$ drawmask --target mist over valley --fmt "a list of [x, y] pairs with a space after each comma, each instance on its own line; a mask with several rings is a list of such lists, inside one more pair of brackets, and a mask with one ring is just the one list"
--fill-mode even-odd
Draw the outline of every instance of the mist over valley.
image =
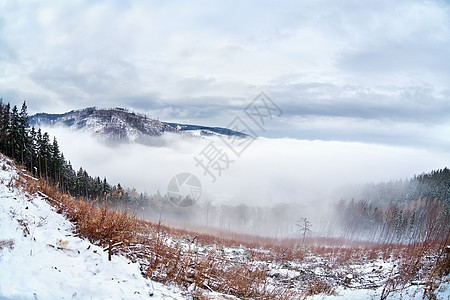
[[[146, 143], [128, 139], [116, 139], [108, 133], [89, 128], [89, 124], [84, 127], [66, 126], [62, 123], [44, 124], [42, 129], [57, 137], [62, 151], [70, 160], [76, 170], [82, 166], [93, 176], [105, 177], [113, 184], [120, 184], [129, 189], [135, 188], [137, 194], [143, 193], [152, 197], [158, 195], [162, 198], [167, 195], [169, 181], [179, 173], [190, 173], [201, 181], [201, 195], [193, 207], [178, 207], [170, 203], [158, 208], [158, 204], [148, 205], [134, 204], [145, 207], [138, 209], [138, 215], [156, 222], [159, 218], [182, 227], [186, 224], [216, 227], [221, 229], [261, 235], [294, 237], [299, 234], [296, 224], [303, 216], [311, 220], [315, 235], [323, 236], [340, 234], [333, 224], [336, 204], [343, 198], [350, 200], [357, 195], [357, 188], [353, 190], [349, 186], [362, 186], [367, 183], [377, 183], [411, 178], [415, 175], [442, 168], [446, 161], [445, 153], [430, 150], [362, 143], [258, 137], [238, 157], [222, 139], [230, 136], [191, 134], [179, 134], [173, 130], [146, 136]], [[211, 143], [228, 156], [229, 164], [213, 174], [207, 173], [195, 160]], [[232, 219], [236, 214], [234, 210], [241, 212], [241, 221], [236, 222]], [[252, 221], [257, 217], [256, 209], [264, 210], [258, 221]], [[94, 128], [100, 128], [97, 122]], [[133, 207], [133, 203], [128, 203], [129, 207]]]

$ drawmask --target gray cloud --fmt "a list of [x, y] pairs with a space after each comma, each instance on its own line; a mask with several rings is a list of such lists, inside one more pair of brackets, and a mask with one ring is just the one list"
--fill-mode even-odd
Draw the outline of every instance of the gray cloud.
[[423, 87], [407, 87], [403, 88], [389, 87], [382, 87], [370, 89], [355, 85], [351, 86], [339, 86], [331, 84], [315, 83], [298, 84], [280, 88], [274, 87], [271, 94], [283, 106], [286, 114], [305, 116], [309, 115], [331, 117], [342, 117], [396, 121], [403, 121], [423, 123], [441, 123], [447, 121], [450, 115], [450, 102], [446, 101], [446, 93], [439, 93], [431, 88]]
[[26, 2], [3, 1], [0, 6], [3, 13], [0, 17], [0, 97], [13, 102], [27, 100], [31, 112], [47, 111], [57, 113], [88, 106], [111, 107], [128, 107], [168, 121], [186, 122], [225, 127], [261, 90], [265, 90], [284, 111], [283, 118], [262, 134], [269, 136], [285, 136], [313, 139], [356, 141], [424, 147], [427, 143], [442, 148], [446, 146], [446, 130], [449, 126], [450, 36], [449, 4], [443, 1], [350, 1], [343, 3], [332, 1], [286, 1], [276, 4], [270, 1], [194, 2], [102, 1], [80, 1], [67, 3], [50, 1]]
[[447, 71], [450, 67], [450, 40], [444, 42], [440, 41], [436, 43], [429, 44], [425, 43], [420, 37], [416, 37], [416, 40], [408, 41], [398, 41], [374, 45], [370, 45], [366, 48], [341, 53], [341, 57], [339, 64], [343, 69], [347, 69], [353, 72], [357, 72], [363, 75], [373, 73], [382, 75], [387, 74], [415, 73], [426, 72], [418, 76], [433, 76], [433, 74], [440, 76], [449, 77]]

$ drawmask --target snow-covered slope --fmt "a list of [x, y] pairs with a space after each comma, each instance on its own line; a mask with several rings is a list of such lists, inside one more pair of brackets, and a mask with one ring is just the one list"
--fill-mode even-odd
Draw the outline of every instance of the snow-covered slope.
[[158, 136], [165, 132], [176, 132], [175, 128], [163, 122], [148, 118], [145, 116], [129, 112], [123, 109], [97, 109], [93, 107], [61, 114], [51, 114], [41, 113], [30, 117], [30, 123], [35, 126], [52, 125], [66, 126], [73, 130], [81, 130], [96, 134], [111, 140], [119, 141], [132, 142], [138, 141], [142, 136]]
[[153, 283], [141, 275], [138, 265], [121, 256], [113, 256], [112, 261], [108, 261], [107, 255], [103, 249], [75, 236], [72, 229], [73, 225], [61, 215], [56, 213], [53, 209], [45, 200], [38, 196], [32, 196], [14, 185], [15, 180], [18, 176], [18, 172], [7, 159], [0, 154], [0, 299], [147, 299], [153, 294], [152, 299], [184, 299], [181, 295], [171, 291], [166, 287], [158, 283]]
[[106, 109], [99, 109], [93, 107], [80, 110], [72, 111], [62, 114], [52, 114], [40, 113], [30, 117], [30, 124], [37, 127], [42, 126], [63, 126], [68, 127], [73, 130], [82, 130], [113, 141], [147, 143], [149, 137], [159, 136], [166, 132], [178, 133], [193, 136], [209, 136], [213, 135], [228, 136], [247, 137], [246, 134], [225, 128], [217, 127], [212, 127], [163, 122], [158, 120], [152, 119], [144, 115], [134, 113], [122, 108]]

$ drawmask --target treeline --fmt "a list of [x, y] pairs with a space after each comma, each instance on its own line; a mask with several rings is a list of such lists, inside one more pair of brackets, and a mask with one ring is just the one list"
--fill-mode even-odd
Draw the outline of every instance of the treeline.
[[[174, 205], [169, 195], [157, 192], [155, 195], [145, 195], [145, 205], [140, 207], [138, 211], [138, 216], [157, 223], [160, 218], [173, 225], [177, 225], [184, 228], [188, 224], [198, 228], [205, 227], [211, 227], [226, 231], [257, 235], [267, 236], [276, 238], [287, 237], [300, 237], [300, 233], [296, 224], [302, 217], [311, 213], [305, 206], [297, 203], [280, 203], [270, 207], [252, 206], [241, 204], [234, 205], [230, 204], [216, 204], [211, 201], [203, 200], [199, 201], [195, 205], [186, 207], [181, 207]], [[313, 229], [317, 231], [320, 230], [320, 224], [314, 220]]]
[[435, 239], [445, 238], [450, 229], [450, 210], [448, 204], [437, 199], [438, 198], [430, 199], [426, 198], [399, 203], [391, 203], [387, 206], [379, 205], [362, 200], [349, 202], [341, 201], [337, 206], [336, 213], [343, 237], [350, 239], [377, 241], [391, 243], [417, 241], [422, 241], [428, 239]]
[[450, 204], [450, 171], [446, 166], [445, 168], [431, 171], [430, 173], [424, 173], [420, 175], [416, 175], [410, 179], [385, 182], [374, 184], [367, 184], [359, 186], [355, 186], [347, 188], [347, 191], [343, 193], [342, 197], [348, 200], [353, 199], [358, 200], [362, 200], [370, 202], [376, 202], [384, 204], [406, 202], [424, 198], [432, 199], [437, 198], [442, 201]]
[[35, 176], [45, 178], [59, 187], [61, 191], [69, 193], [74, 196], [90, 199], [111, 200], [121, 201], [126, 195], [120, 184], [112, 186], [107, 182], [106, 178], [92, 177], [82, 168], [77, 171], [74, 170], [70, 162], [65, 159], [63, 154], [60, 150], [56, 137], [51, 140], [48, 132], [42, 132], [40, 128], [36, 129], [30, 126], [28, 121], [27, 104], [23, 101], [20, 111], [16, 105], [11, 108], [10, 103], [4, 104], [0, 98], [0, 151], [4, 154], [22, 164], [31, 173]]
[[341, 199], [336, 208], [337, 221], [345, 237], [352, 239], [368, 239], [386, 242], [404, 242], [428, 239], [435, 239], [444, 238], [450, 231], [450, 172], [449, 168], [446, 168], [415, 176], [411, 179], [375, 184], [368, 184], [347, 193], [346, 198]]
[[293, 237], [300, 236], [296, 225], [302, 216], [312, 216], [312, 229], [315, 235], [326, 237], [341, 237], [351, 240], [366, 240], [393, 243], [416, 241], [444, 237], [450, 230], [450, 206], [447, 192], [450, 184], [449, 169], [445, 168], [430, 173], [418, 175], [408, 180], [402, 180], [376, 184], [368, 184], [352, 188], [332, 207], [330, 215], [325, 207], [319, 208], [324, 211], [318, 216], [316, 207], [299, 203], [280, 203], [271, 207], [259, 207], [242, 205], [216, 205], [211, 201], [202, 201], [191, 207], [178, 207], [173, 204], [169, 196], [158, 193], [152, 195], [135, 193], [137, 191], [127, 189], [121, 201], [114, 204], [128, 206], [133, 205], [139, 208], [138, 216], [157, 222], [160, 217], [169, 222], [175, 223], [214, 227], [224, 230], [275, 237]]

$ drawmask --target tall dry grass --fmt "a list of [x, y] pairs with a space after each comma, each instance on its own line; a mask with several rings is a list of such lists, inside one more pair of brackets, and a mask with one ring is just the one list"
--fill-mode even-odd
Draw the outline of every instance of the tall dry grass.
[[296, 299], [300, 296], [288, 290], [267, 286], [267, 268], [240, 262], [234, 262], [222, 257], [220, 252], [212, 251], [206, 254], [197, 252], [192, 248], [185, 249], [184, 245], [174, 246], [172, 241], [177, 235], [174, 230], [160, 223], [154, 224], [137, 219], [134, 214], [126, 210], [113, 210], [105, 204], [100, 205], [62, 193], [54, 186], [44, 179], [30, 180], [30, 176], [22, 176], [15, 184], [30, 194], [36, 194], [43, 198], [55, 208], [57, 212], [62, 214], [75, 224], [76, 233], [81, 237], [89, 239], [92, 243], [102, 246], [111, 255], [120, 253], [125, 255], [133, 261], [140, 263], [143, 275], [160, 282], [167, 283], [174, 283], [181, 287], [188, 288], [195, 297], [201, 298], [205, 291], [214, 291], [246, 298], [271, 299]]

